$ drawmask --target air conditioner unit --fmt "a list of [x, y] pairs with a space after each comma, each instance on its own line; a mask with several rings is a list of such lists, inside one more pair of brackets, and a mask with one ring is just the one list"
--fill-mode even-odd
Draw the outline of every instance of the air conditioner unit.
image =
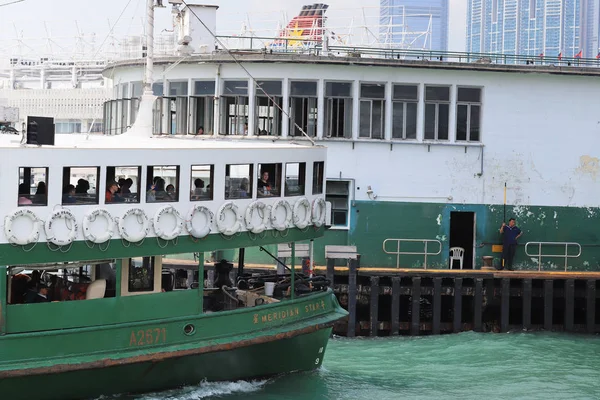
[[328, 201], [326, 201], [326, 206], [325, 221], [325, 225], [327, 228], [332, 226], [332, 203]]

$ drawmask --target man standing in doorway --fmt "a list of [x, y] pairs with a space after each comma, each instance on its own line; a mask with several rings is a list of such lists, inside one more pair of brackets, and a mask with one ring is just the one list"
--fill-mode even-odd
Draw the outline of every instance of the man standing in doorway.
[[516, 226], [515, 218], [510, 218], [508, 226], [503, 222], [501, 227], [499, 231], [503, 236], [503, 250], [502, 254], [503, 266], [506, 270], [513, 271], [513, 261], [516, 250], [517, 244], [517, 239], [522, 235], [522, 231]]

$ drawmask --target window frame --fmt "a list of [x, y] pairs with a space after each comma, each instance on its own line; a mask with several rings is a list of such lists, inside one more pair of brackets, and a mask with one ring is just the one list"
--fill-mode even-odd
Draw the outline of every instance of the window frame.
[[[423, 120], [424, 124], [423, 129], [423, 137], [424, 141], [447, 142], [450, 140], [450, 108], [452, 100], [452, 93], [453, 87], [452, 85], [434, 84], [425, 84], [424, 89], [424, 111]], [[427, 100], [427, 87], [448, 88], [448, 100], [441, 100], [437, 99]], [[446, 122], [447, 129], [446, 138], [439, 139], [440, 117], [440, 105], [446, 105], [448, 110], [448, 119]], [[434, 127], [434, 138], [427, 138], [427, 105], [433, 105], [435, 110]]]
[[[284, 189], [283, 193], [284, 197], [291, 197], [306, 196], [306, 182], [307, 162], [302, 161], [302, 162], [291, 161], [284, 163], [284, 168], [283, 181]], [[290, 164], [298, 165], [298, 177], [299, 187], [302, 187], [302, 190], [295, 194], [290, 194], [288, 188], [287, 171]], [[300, 181], [302, 182], [300, 186]]]
[[[399, 83], [392, 83], [392, 116], [391, 121], [392, 125], [391, 130], [391, 140], [405, 140], [416, 141], [418, 137], [419, 104], [420, 100], [420, 84], [416, 83]], [[416, 100], [402, 99], [396, 99], [394, 95], [394, 90], [396, 86], [415, 87], [416, 89]], [[414, 137], [408, 138], [407, 135], [407, 130], [408, 122], [407, 116], [408, 104], [414, 104], [416, 108], [414, 122], [415, 128], [414, 133]], [[397, 136], [394, 135], [395, 131], [394, 118], [396, 104], [402, 104], [403, 110], [403, 115], [401, 135]]]
[[[330, 201], [332, 205], [331, 216], [331, 227], [328, 229], [339, 230], [347, 230], [350, 228], [351, 218], [351, 204], [353, 188], [352, 181], [345, 179], [329, 179], [325, 178], [325, 200]], [[346, 225], [335, 225], [334, 223], [336, 210], [341, 210], [343, 209], [336, 208], [334, 202], [331, 202], [331, 196], [340, 197], [346, 197], [346, 208], [344, 209], [346, 213]], [[327, 193], [327, 190], [333, 186], [328, 182], [343, 182], [347, 184], [347, 193], [345, 194], [331, 193], [333, 192]]]
[[[323, 92], [325, 119], [324, 136], [328, 139], [352, 139], [353, 135], [353, 110], [355, 83], [354, 81], [342, 80], [323, 80], [324, 89]], [[350, 84], [350, 92], [348, 96], [329, 96], [327, 93], [327, 87], [329, 83], [346, 83]], [[340, 136], [339, 127], [339, 121], [340, 109], [343, 109], [343, 128]], [[336, 108], [338, 118], [334, 119], [331, 115], [334, 111], [335, 107]], [[340, 103], [343, 103], [343, 107], [340, 107]], [[334, 133], [334, 126], [336, 127], [335, 134]], [[347, 110], [349, 115], [345, 115]], [[334, 103], [338, 106], [334, 107]]]
[[[190, 202], [207, 201], [214, 201], [214, 176], [215, 164], [194, 164], [190, 166], [190, 195], [189, 200]], [[194, 167], [209, 167], [210, 178], [209, 179], [208, 185], [210, 185], [210, 190], [207, 190], [206, 187], [207, 183], [205, 182], [204, 190], [208, 193], [208, 198], [203, 198], [199, 195], [194, 194], [196, 188], [194, 182], [195, 181], [194, 174]]]
[[[313, 161], [313, 169], [312, 174], [313, 178], [312, 185], [312, 195], [322, 195], [325, 191], [325, 184], [326, 180], [325, 173], [325, 161]], [[321, 179], [319, 182], [318, 170], [317, 165], [321, 166]], [[320, 185], [320, 189], [315, 190], [316, 187], [317, 189]], [[317, 182], [317, 185], [314, 183]]]
[[[67, 184], [70, 184], [70, 178], [68, 183], [65, 183], [64, 179], [65, 175], [65, 169], [69, 168], [69, 178], [71, 175], [71, 171], [73, 168], [80, 169], [96, 169], [96, 185], [95, 183], [96, 191], [95, 202], [91, 202], [77, 203], [79, 202], [71, 203], [65, 203], [62, 197], [65, 194], [61, 194], [61, 201], [61, 205], [66, 206], [82, 206], [99, 205], [101, 196], [99, 191], [100, 187], [99, 183], [100, 183], [102, 178], [100, 166], [63, 166], [63, 181], [61, 193], [62, 193]], [[77, 185], [74, 186], [77, 187]]]
[[[32, 169], [45, 169], [45, 180], [44, 182], [46, 186], [45, 202], [36, 204], [34, 201], [36, 194], [31, 195], [31, 184], [28, 184], [29, 192], [26, 198], [32, 202], [31, 204], [19, 204], [19, 199], [21, 195], [18, 190], [17, 191], [17, 207], [43, 207], [48, 206], [48, 191], [49, 171], [49, 167], [31, 167], [21, 166], [17, 168], [18, 179], [18, 183], [17, 188], [18, 189], [20, 185], [25, 183], [25, 169], [29, 169], [29, 176], [31, 179]], [[23, 182], [21, 182], [21, 169], [23, 169], [23, 178]], [[37, 184], [36, 189], [37, 191]]]
[[[463, 143], [481, 143], [481, 122], [482, 118], [483, 98], [483, 87], [473, 86], [457, 86], [456, 107], [456, 134], [455, 141]], [[479, 107], [479, 124], [478, 140], [471, 140], [471, 110], [473, 106]], [[459, 114], [459, 110], [458, 112], [460, 106], [467, 106], [466, 125], [466, 135], [465, 139], [458, 139]], [[479, 90], [479, 102], [467, 101], [459, 101], [459, 93], [460, 89], [475, 89]]]
[[[225, 164], [225, 179], [229, 178], [231, 181], [231, 166], [249, 166], [248, 182], [249, 190], [247, 190], [247, 197], [231, 197], [229, 193], [227, 193], [227, 185], [225, 184], [223, 188], [224, 198], [226, 200], [235, 200], [254, 199], [254, 163], [241, 163], [237, 164]], [[229, 189], [231, 192], [231, 187]], [[244, 176], [242, 179], [246, 177]]]
[[[181, 189], [181, 165], [147, 165], [146, 170], [145, 203], [151, 204], [158, 203], [177, 203], [180, 201]], [[175, 167], [176, 171], [175, 182], [176, 182], [175, 189], [176, 198], [173, 200], [157, 200], [149, 201], [148, 195], [151, 190], [151, 188], [154, 184], [154, 168], [158, 168], [162, 167], [166, 168]], [[164, 191], [166, 195], [166, 189], [168, 184], [165, 179], [165, 186]], [[151, 168], [152, 170], [152, 174], [150, 174]]]
[[142, 165], [120, 165], [116, 166], [106, 166], [105, 183], [106, 183], [105, 190], [105, 195], [106, 197], [106, 191], [108, 183], [108, 168], [115, 168], [115, 173], [114, 180], [118, 185], [118, 180], [116, 177], [116, 168], [128, 168], [132, 169], [137, 168], [138, 173], [137, 182], [137, 201], [126, 201], [116, 202], [114, 201], [110, 202], [106, 202], [106, 198], [104, 197], [104, 204], [108, 205], [119, 204], [141, 204], [142, 180]]

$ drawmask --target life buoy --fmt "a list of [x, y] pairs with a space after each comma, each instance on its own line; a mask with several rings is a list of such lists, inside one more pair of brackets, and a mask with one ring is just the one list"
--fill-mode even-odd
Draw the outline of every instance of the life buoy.
[[313, 201], [312, 210], [312, 222], [315, 227], [321, 227], [325, 223], [326, 213], [326, 201], [322, 198], [318, 198]]
[[[114, 234], [114, 228], [115, 224], [112, 216], [106, 209], [102, 209], [98, 208], [89, 213], [84, 217], [82, 227], [83, 225], [83, 234], [86, 240], [97, 244], [101, 244], [106, 242], [112, 238]], [[95, 222], [98, 217], [104, 218], [107, 222], [107, 227], [105, 232], [101, 234], [97, 235], [93, 234], [91, 230], [91, 225]]]
[[[126, 211], [122, 218], [119, 220], [118, 224], [119, 232], [122, 238], [130, 242], [135, 243], [140, 241], [146, 237], [148, 233], [149, 229], [149, 220], [145, 213], [142, 209], [138, 208], [133, 208]], [[135, 234], [128, 232], [125, 226], [125, 220], [131, 216], [136, 216], [136, 217], [142, 228], [139, 233]]]
[[[156, 213], [154, 217], [154, 230], [157, 236], [164, 240], [172, 240], [180, 235], [183, 227], [183, 222], [179, 213], [172, 205], [168, 205], [159, 209]], [[174, 228], [170, 232], [166, 232], [161, 228], [160, 223], [161, 219], [168, 214], [172, 214], [176, 221]]]
[[[271, 223], [274, 228], [279, 231], [283, 231], [289, 227], [292, 219], [292, 210], [290, 205], [285, 199], [280, 199], [275, 202], [272, 207], [271, 212]], [[285, 211], [285, 218], [281, 222], [277, 217], [277, 211], [280, 207], [284, 207]]]
[[[26, 209], [20, 209], [5, 217], [4, 231], [9, 243], [22, 246], [37, 242], [39, 238], [40, 228], [40, 221], [37, 216], [33, 211]], [[32, 223], [32, 228], [29, 235], [21, 237], [16, 236], [12, 229], [13, 222], [20, 218], [24, 218], [29, 219]]]
[[[303, 197], [297, 201], [294, 205], [293, 210], [293, 222], [296, 227], [300, 229], [303, 229], [307, 227], [311, 221], [311, 207], [310, 203], [306, 197]], [[300, 215], [300, 209], [302, 206], [305, 210], [304, 218], [301, 219]]]
[[[211, 210], [206, 207], [199, 205], [194, 205], [191, 209], [187, 216], [187, 218], [185, 222], [187, 231], [195, 238], [200, 239], [206, 237], [210, 233], [213, 223], [214, 219], [214, 215]], [[193, 224], [193, 218], [199, 213], [204, 214], [207, 220], [206, 224], [199, 229], [195, 228]]]
[[[241, 226], [241, 216], [239, 215], [238, 208], [233, 202], [230, 201], [225, 203], [220, 207], [218, 212], [217, 227], [219, 231], [223, 234], [230, 236], [238, 232]], [[229, 209], [234, 215], [234, 223], [229, 226], [225, 225], [226, 219], [225, 214]]]
[[[262, 233], [267, 227], [269, 216], [268, 210], [266, 205], [262, 202], [258, 201], [254, 201], [246, 208], [245, 215], [245, 220], [246, 228], [251, 232], [255, 234]], [[255, 225], [253, 223], [253, 215], [256, 210], [259, 214], [259, 218], [262, 215], [261, 219], [259, 224]]]
[[[78, 226], [76, 218], [70, 210], [64, 208], [54, 211], [45, 223], [45, 230], [47, 238], [47, 241], [59, 246], [63, 246], [71, 244], [77, 236]], [[64, 238], [57, 238], [54, 231], [54, 223], [60, 219], [64, 219], [68, 230], [68, 235]]]

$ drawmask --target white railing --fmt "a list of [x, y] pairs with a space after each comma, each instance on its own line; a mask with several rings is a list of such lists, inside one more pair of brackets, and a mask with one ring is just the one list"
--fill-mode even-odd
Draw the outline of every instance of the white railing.
[[[442, 245], [439, 240], [421, 239], [395, 239], [389, 238], [384, 240], [383, 245], [383, 251], [387, 254], [396, 255], [397, 259], [396, 267], [399, 268], [400, 262], [400, 255], [420, 255], [424, 256], [424, 263], [423, 265], [424, 269], [427, 269], [427, 257], [430, 256], [439, 255], [442, 249]], [[410, 242], [419, 242], [423, 243], [424, 247], [424, 252], [418, 252], [400, 251], [402, 241], [403, 242], [407, 243]], [[396, 250], [392, 251], [386, 249], [386, 244], [389, 242], [396, 242]], [[439, 248], [436, 252], [429, 252], [428, 247], [430, 243], [436, 243]]]
[[[536, 257], [538, 260], [538, 271], [541, 271], [542, 262], [542, 258], [564, 258], [565, 265], [565, 271], [567, 271], [569, 258], [578, 258], [581, 254], [581, 246], [579, 243], [571, 242], [527, 242], [525, 246], [525, 252], [527, 256], [532, 257]], [[542, 246], [564, 247], [564, 254], [544, 254], [542, 251]], [[577, 248], [577, 254], [569, 254], [569, 247]], [[534, 246], [535, 249], [537, 249], [537, 253], [529, 253], [529, 246]]]

